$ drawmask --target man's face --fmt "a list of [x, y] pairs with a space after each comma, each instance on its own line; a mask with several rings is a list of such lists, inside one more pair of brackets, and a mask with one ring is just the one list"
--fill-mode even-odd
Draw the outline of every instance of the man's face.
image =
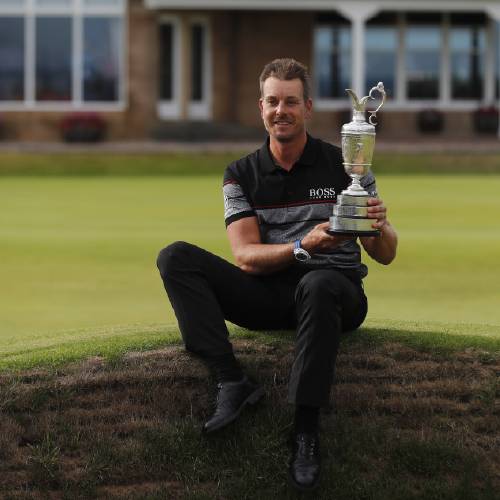
[[274, 77], [268, 77], [263, 84], [262, 98], [258, 101], [264, 125], [270, 136], [280, 142], [290, 142], [304, 134], [305, 130], [305, 121], [311, 116], [312, 104], [311, 98], [304, 102], [303, 91], [303, 86], [300, 79], [286, 80], [280, 80]]

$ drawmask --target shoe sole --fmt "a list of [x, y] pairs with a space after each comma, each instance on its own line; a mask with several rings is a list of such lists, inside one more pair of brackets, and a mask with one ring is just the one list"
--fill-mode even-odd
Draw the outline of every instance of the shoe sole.
[[239, 408], [235, 413], [225, 420], [216, 426], [211, 428], [208, 430], [203, 427], [203, 432], [207, 434], [212, 433], [228, 425], [238, 418], [240, 414], [244, 408], [247, 404], [254, 405], [262, 398], [264, 394], [264, 390], [262, 387], [258, 387], [255, 391], [250, 394], [242, 403]]
[[319, 475], [318, 477], [314, 483], [310, 486], [303, 486], [297, 483], [294, 479], [290, 471], [288, 471], [288, 475], [289, 483], [296, 489], [302, 492], [309, 492], [315, 490], [319, 485]]

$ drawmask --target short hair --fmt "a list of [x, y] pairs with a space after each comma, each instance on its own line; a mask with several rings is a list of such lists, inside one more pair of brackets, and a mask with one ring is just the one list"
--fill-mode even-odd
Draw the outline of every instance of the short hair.
[[259, 81], [261, 96], [263, 95], [263, 86], [265, 81], [270, 77], [274, 77], [280, 80], [287, 80], [300, 79], [303, 86], [303, 97], [306, 102], [310, 96], [310, 77], [306, 66], [292, 58], [280, 58], [272, 61], [265, 65], [259, 77]]

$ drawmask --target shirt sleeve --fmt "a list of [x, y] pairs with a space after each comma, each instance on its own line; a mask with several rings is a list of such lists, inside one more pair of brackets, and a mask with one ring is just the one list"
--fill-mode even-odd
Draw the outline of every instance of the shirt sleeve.
[[378, 197], [376, 182], [375, 178], [371, 170], [368, 173], [360, 179], [360, 184], [371, 197]]
[[240, 182], [228, 166], [224, 175], [223, 189], [224, 203], [224, 215], [226, 227], [233, 222], [242, 218], [255, 216], [256, 214], [246, 196]]

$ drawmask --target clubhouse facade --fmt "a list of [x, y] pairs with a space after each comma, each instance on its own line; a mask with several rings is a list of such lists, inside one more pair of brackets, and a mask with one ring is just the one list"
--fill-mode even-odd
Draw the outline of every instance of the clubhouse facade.
[[500, 92], [500, 0], [419, 0], [171, 0], [0, 0], [0, 132], [3, 140], [28, 141], [60, 141], [64, 127], [104, 123], [108, 140], [251, 139], [263, 137], [258, 107], [258, 76], [264, 64], [276, 57], [291, 56], [309, 65], [313, 80], [314, 117], [311, 123], [312, 132], [335, 141], [351, 107], [344, 89], [353, 88], [362, 96], [379, 81], [383, 81], [390, 97], [381, 115], [380, 135], [390, 140], [411, 140], [422, 136], [472, 140], [481, 134], [497, 135]]

